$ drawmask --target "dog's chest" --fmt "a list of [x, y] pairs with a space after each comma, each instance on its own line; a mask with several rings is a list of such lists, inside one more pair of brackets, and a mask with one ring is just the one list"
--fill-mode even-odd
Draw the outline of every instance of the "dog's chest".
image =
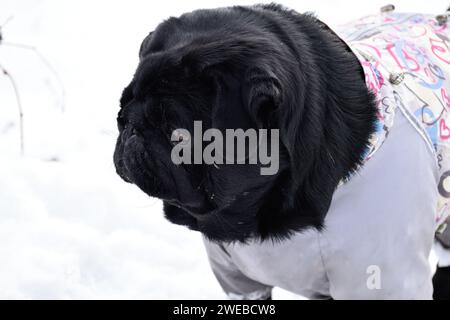
[[368, 88], [375, 94], [379, 111], [377, 132], [373, 135], [370, 148], [366, 158], [368, 161], [381, 146], [387, 137], [395, 119], [395, 112], [402, 112], [408, 119], [410, 123], [423, 138], [429, 147], [430, 152], [435, 156], [439, 179], [436, 186], [439, 197], [436, 216], [437, 225], [441, 224], [449, 214], [450, 182], [450, 43], [450, 27], [437, 21], [435, 17], [421, 14], [406, 14], [390, 12], [378, 15], [369, 16], [336, 29], [337, 34], [346, 42], [359, 59], [364, 71]]
[[289, 241], [273, 242], [269, 241], [261, 243], [257, 241], [251, 243], [247, 245], [233, 244], [227, 246], [228, 253], [241, 272], [248, 277], [262, 283], [278, 286], [284, 289], [307, 297], [324, 296], [328, 295], [329, 289], [329, 284], [327, 280], [318, 242], [318, 234], [313, 229], [305, 232], [296, 234]]

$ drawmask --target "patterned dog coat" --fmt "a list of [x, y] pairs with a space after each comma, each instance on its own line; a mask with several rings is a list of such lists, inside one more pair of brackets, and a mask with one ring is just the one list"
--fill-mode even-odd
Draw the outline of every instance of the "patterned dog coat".
[[439, 195], [436, 216], [437, 226], [441, 225], [449, 215], [450, 181], [450, 38], [450, 29], [445, 22], [441, 23], [433, 16], [429, 15], [390, 12], [377, 15], [372, 15], [342, 26], [334, 31], [346, 42], [359, 59], [363, 67], [368, 88], [376, 95], [379, 112], [378, 117], [379, 121], [378, 128], [372, 139], [372, 147], [367, 156], [367, 160], [375, 153], [385, 140], [394, 121], [396, 112], [402, 112], [427, 143], [431, 152], [435, 157], [439, 172], [439, 180], [436, 189]]

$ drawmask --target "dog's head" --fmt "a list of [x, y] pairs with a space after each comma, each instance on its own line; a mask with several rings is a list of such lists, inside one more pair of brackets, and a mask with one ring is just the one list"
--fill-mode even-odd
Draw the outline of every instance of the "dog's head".
[[[212, 240], [244, 241], [250, 237], [284, 237], [297, 230], [311, 226], [320, 228], [335, 188], [341, 178], [355, 167], [360, 159], [361, 150], [356, 150], [357, 154], [338, 156], [345, 153], [346, 146], [339, 145], [327, 138], [335, 128], [326, 129], [327, 122], [334, 119], [323, 106], [327, 98], [315, 65], [310, 41], [300, 33], [287, 40], [284, 29], [289, 27], [280, 15], [287, 13], [278, 7], [264, 7], [244, 8], [237, 7], [217, 10], [201, 10], [165, 21], [143, 41], [140, 51], [140, 62], [132, 81], [123, 92], [118, 120], [119, 132], [114, 158], [117, 172], [125, 181], [134, 183], [149, 195], [163, 200], [165, 215], [171, 221], [200, 231]], [[174, 146], [179, 143], [189, 145], [194, 155], [195, 124], [196, 120], [201, 122], [203, 131], [214, 128], [226, 135], [226, 129], [279, 129], [280, 142], [276, 151], [278, 161], [276, 175], [261, 175], [262, 162], [239, 164], [227, 164], [225, 158], [222, 163], [174, 164], [172, 153]], [[251, 145], [245, 155], [246, 160], [252, 150]], [[196, 146], [205, 147], [205, 142], [197, 142]], [[302, 19], [314, 20], [308, 16]]]

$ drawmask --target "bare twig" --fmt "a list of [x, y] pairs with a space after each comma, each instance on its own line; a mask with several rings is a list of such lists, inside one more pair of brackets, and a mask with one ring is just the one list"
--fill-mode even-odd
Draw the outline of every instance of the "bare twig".
[[[5, 25], [14, 17], [10, 15], [3, 24], [0, 25], [0, 45], [18, 48], [28, 50], [34, 53], [53, 75], [57, 82], [60, 87], [61, 93], [60, 102], [59, 100], [61, 111], [64, 112], [65, 106], [65, 90], [59, 74], [49, 61], [45, 57], [36, 47], [29, 45], [19, 43], [9, 42], [5, 42], [3, 38], [2, 30]], [[14, 91], [17, 103], [17, 106], [19, 114], [20, 138], [20, 146], [21, 154], [24, 155], [25, 153], [24, 119], [24, 114], [22, 106], [21, 98], [19, 92], [17, 84], [14, 77], [10, 74], [8, 70], [0, 63], [0, 71], [9, 79]]]
[[8, 22], [10, 22], [12, 20], [13, 16], [9, 16], [0, 26], [0, 43], [2, 42], [3, 38], [2, 32], [2, 28], [8, 24]]
[[65, 110], [65, 89], [62, 81], [58, 73], [54, 67], [52, 65], [45, 57], [36, 47], [29, 45], [17, 43], [3, 41], [1, 44], [7, 46], [19, 48], [29, 50], [35, 53], [36, 55], [41, 61], [48, 69], [53, 75], [58, 83], [59, 86], [61, 91], [61, 95], [60, 108], [63, 113]]
[[12, 14], [11, 16], [10, 16], [0, 25], [0, 29], [1, 28], [7, 25], [7, 23], [9, 23], [13, 18]]
[[24, 115], [19, 92], [17, 85], [13, 76], [0, 64], [0, 69], [3, 73], [9, 79], [15, 93], [19, 115], [19, 119], [20, 139], [20, 147], [21, 155], [24, 155], [25, 151], [24, 125], [23, 122]]

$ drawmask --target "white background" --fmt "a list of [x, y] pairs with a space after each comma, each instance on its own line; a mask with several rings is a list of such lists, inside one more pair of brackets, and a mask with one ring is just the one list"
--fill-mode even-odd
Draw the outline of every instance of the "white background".
[[[0, 298], [69, 299], [149, 298], [208, 299], [224, 297], [210, 270], [199, 234], [169, 223], [163, 218], [160, 201], [147, 197], [136, 188], [121, 181], [115, 174], [112, 158], [116, 135], [115, 120], [121, 91], [130, 79], [136, 66], [140, 41], [164, 19], [195, 9], [255, 3], [251, 1], [138, 1], [132, 0], [122, 1], [0, 0], [0, 24], [9, 17], [14, 17], [3, 29], [4, 40], [36, 46], [57, 70], [65, 89], [65, 113], [60, 112], [61, 91], [54, 76], [32, 52], [0, 44], [0, 64], [7, 68], [17, 81], [25, 113], [25, 132], [26, 156], [20, 157], [17, 112], [13, 91], [7, 78], [0, 74]], [[312, 11], [332, 26], [367, 14], [376, 13], [387, 1], [285, 1], [281, 3], [299, 11]], [[446, 0], [392, 1], [399, 11], [442, 13], [450, 3]], [[275, 298], [297, 298], [281, 290], [276, 290]]]

